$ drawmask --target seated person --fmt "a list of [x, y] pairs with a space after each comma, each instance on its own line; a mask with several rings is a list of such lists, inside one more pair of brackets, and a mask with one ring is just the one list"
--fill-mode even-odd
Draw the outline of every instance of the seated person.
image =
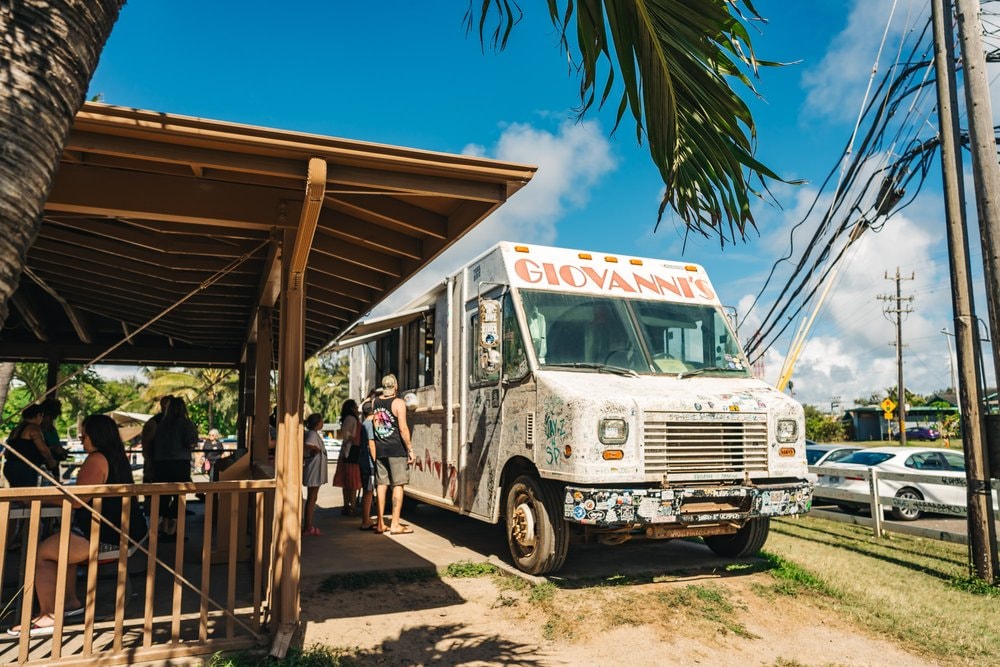
[[[103, 415], [91, 415], [84, 420], [79, 434], [87, 455], [78, 475], [77, 486], [133, 483], [131, 470], [117, 426], [110, 417]], [[44, 636], [53, 634], [60, 536], [57, 532], [44, 540], [38, 546], [35, 579], [35, 591], [38, 601], [39, 613], [31, 621], [29, 636]], [[74, 502], [75, 507], [67, 555], [67, 576], [64, 615], [68, 617], [82, 614], [83, 606], [78, 597], [75, 584], [76, 564], [87, 562], [90, 550], [91, 523], [98, 520], [90, 510]], [[136, 541], [142, 540], [147, 532], [147, 525], [138, 501], [134, 499], [130, 504], [129, 535]], [[100, 514], [117, 529], [121, 529], [122, 499], [115, 497], [103, 498]], [[118, 551], [120, 538], [118, 530], [100, 521], [99, 552]], [[16, 626], [7, 631], [10, 636], [20, 636], [21, 626]]]
[[44, 416], [42, 405], [34, 404], [23, 409], [20, 423], [11, 432], [6, 442], [7, 449], [14, 452], [4, 452], [4, 475], [11, 487], [30, 487], [38, 485], [39, 474], [24, 459], [40, 468], [47, 468], [57, 475], [58, 465], [45, 441], [41, 426]]

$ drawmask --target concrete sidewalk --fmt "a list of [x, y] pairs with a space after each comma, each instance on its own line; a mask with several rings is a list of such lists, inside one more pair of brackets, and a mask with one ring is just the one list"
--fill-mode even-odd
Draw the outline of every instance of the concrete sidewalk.
[[502, 526], [492, 526], [473, 519], [425, 505], [409, 512], [404, 507], [402, 520], [412, 528], [413, 533], [393, 536], [360, 530], [360, 516], [341, 516], [342, 490], [327, 483], [320, 490], [314, 523], [322, 532], [322, 536], [302, 536], [302, 578], [304, 583], [316, 583], [315, 580], [338, 574], [421, 569], [437, 570], [459, 561], [500, 561], [509, 558]]
[[392, 536], [359, 530], [360, 516], [341, 516], [342, 490], [327, 484], [320, 490], [315, 523], [324, 534], [317, 537], [303, 536], [302, 577], [305, 588], [315, 585], [330, 575], [420, 569], [439, 570], [459, 561], [490, 562], [535, 584], [547, 580], [565, 583], [621, 576], [653, 577], [661, 575], [715, 576], [726, 571], [732, 560], [718, 557], [699, 540], [631, 540], [622, 545], [573, 544], [565, 565], [557, 572], [541, 578], [519, 573], [513, 566], [506, 541], [503, 524], [493, 525], [443, 509], [421, 504], [414, 509], [404, 508], [401, 519], [413, 529], [413, 534]]

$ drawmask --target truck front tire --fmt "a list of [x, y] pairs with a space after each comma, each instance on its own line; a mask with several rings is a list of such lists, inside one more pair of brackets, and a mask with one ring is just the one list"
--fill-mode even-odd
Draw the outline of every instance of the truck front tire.
[[707, 546], [719, 556], [730, 558], [742, 558], [756, 555], [762, 548], [767, 539], [769, 531], [769, 517], [761, 517], [748, 520], [745, 525], [734, 534], [726, 535], [707, 536], [703, 538]]
[[558, 488], [553, 484], [545, 482], [532, 475], [521, 475], [515, 479], [507, 489], [505, 501], [505, 517], [507, 540], [515, 566], [522, 571], [536, 576], [558, 570], [564, 563], [568, 552], [569, 542], [568, 526], [562, 515], [562, 500]]

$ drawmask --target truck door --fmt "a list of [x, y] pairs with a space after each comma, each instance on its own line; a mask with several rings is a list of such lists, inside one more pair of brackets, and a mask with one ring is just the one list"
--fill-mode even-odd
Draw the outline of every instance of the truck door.
[[[480, 339], [480, 325], [478, 301], [472, 300], [467, 305], [465, 315], [470, 336], [468, 368], [469, 368], [467, 407], [466, 442], [462, 443], [459, 478], [459, 503], [463, 510], [484, 518], [491, 517], [494, 500], [497, 474], [496, 467], [497, 447], [501, 431], [501, 370], [499, 364], [493, 369], [484, 369], [480, 361], [481, 349], [478, 343]], [[487, 298], [499, 299], [500, 293], [498, 289], [482, 295]]]

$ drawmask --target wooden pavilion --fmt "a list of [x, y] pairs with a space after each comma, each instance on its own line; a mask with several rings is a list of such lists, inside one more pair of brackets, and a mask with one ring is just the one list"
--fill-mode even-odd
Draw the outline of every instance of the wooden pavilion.
[[[49, 642], [22, 637], [0, 653], [19, 662], [42, 660], [50, 664], [113, 664], [166, 659], [271, 643], [281, 646], [297, 625], [300, 539], [302, 394], [304, 361], [498, 207], [532, 178], [535, 167], [91, 103], [86, 103], [77, 116], [46, 206], [40, 233], [27, 255], [24, 272], [0, 337], [0, 361], [37, 361], [49, 364], [49, 387], [55, 387], [60, 362], [231, 367], [240, 373], [240, 441], [251, 453], [230, 480], [208, 484], [89, 487], [80, 497], [149, 496], [154, 500], [177, 491], [205, 493], [206, 502], [197, 612], [186, 613], [178, 590], [190, 579], [181, 545], [172, 553], [174, 603], [161, 615], [154, 600], [158, 548], [155, 531], [137, 557], [148, 561], [144, 610], [134, 618], [125, 613], [129, 544], [120, 545], [114, 619], [95, 613], [97, 565], [89, 567], [87, 612], [80, 633], [60, 623]], [[68, 518], [68, 501], [58, 511], [41, 501], [63, 497], [55, 488], [0, 489], [0, 525], [25, 522], [24, 589], [30, 591], [39, 525], [47, 511]], [[273, 467], [267, 465], [271, 377], [277, 371], [278, 443]], [[221, 563], [226, 576], [216, 604], [211, 563]], [[20, 620], [30, 618], [30, 605], [22, 605]], [[0, 551], [0, 581], [6, 564]]]

